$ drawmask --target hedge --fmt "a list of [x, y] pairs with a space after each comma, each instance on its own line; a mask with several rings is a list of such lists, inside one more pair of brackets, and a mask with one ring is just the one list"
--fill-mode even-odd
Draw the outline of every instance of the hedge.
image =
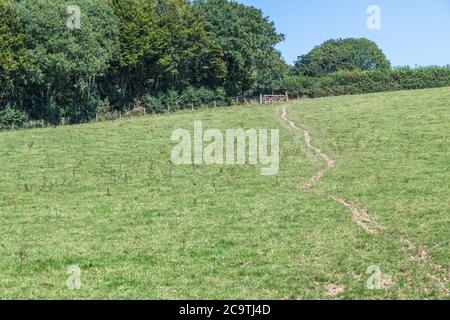
[[316, 78], [296, 76], [290, 76], [285, 78], [277, 84], [277, 91], [282, 92], [288, 92], [291, 96], [302, 97], [309, 97], [314, 98], [318, 97], [359, 94], [389, 91], [419, 89], [442, 87], [450, 86], [450, 66], [442, 67], [436, 67], [432, 66], [419, 68], [401, 67], [386, 71], [341, 71], [331, 74], [326, 77]]

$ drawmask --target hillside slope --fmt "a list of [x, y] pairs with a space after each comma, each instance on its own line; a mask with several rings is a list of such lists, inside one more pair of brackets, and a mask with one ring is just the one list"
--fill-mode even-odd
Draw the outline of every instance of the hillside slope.
[[[337, 164], [308, 190], [302, 188], [305, 182], [325, 165], [321, 159], [305, 146], [302, 135], [289, 129], [281, 118], [279, 106], [236, 107], [74, 126], [0, 133], [0, 164], [3, 174], [0, 178], [0, 223], [2, 235], [0, 246], [0, 297], [5, 298], [180, 298], [271, 299], [356, 298], [448, 298], [450, 185], [449, 137], [450, 89], [429, 90], [330, 98], [293, 102], [287, 106], [288, 117], [297, 125], [310, 131], [313, 142], [333, 158]], [[170, 161], [172, 131], [178, 128], [192, 129], [195, 120], [202, 120], [205, 127], [223, 130], [237, 128], [280, 128], [280, 171], [277, 176], [260, 176], [259, 166], [175, 166]], [[332, 197], [342, 197], [363, 207], [384, 228], [375, 234], [369, 234], [353, 221], [349, 209], [333, 201]], [[370, 290], [366, 287], [370, 266], [379, 266], [382, 272], [382, 289]], [[81, 271], [81, 289], [72, 291], [67, 288], [68, 266], [77, 265]]]

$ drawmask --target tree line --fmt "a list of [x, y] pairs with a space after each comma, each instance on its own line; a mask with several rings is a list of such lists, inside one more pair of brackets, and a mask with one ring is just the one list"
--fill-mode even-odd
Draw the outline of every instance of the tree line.
[[232, 96], [245, 94], [268, 86], [268, 77], [275, 77], [279, 67], [285, 67], [281, 54], [274, 48], [284, 37], [276, 31], [274, 24], [255, 8], [224, 0], [195, 1], [177, 0], [75, 0], [70, 3], [80, 7], [80, 28], [68, 28], [67, 23], [69, 17], [66, 0], [0, 0], [0, 105], [3, 122], [24, 122], [26, 118], [44, 121], [51, 124], [84, 122], [93, 119], [100, 110], [107, 112], [127, 110], [141, 104], [151, 112], [188, 107], [192, 108], [215, 101], [215, 105], [227, 105]]
[[[157, 113], [186, 108], [191, 109], [206, 105], [215, 106], [230, 105], [234, 96], [249, 96], [267, 93], [288, 92], [293, 95], [310, 97], [378, 90], [383, 90], [388, 86], [386, 77], [408, 87], [445, 85], [449, 82], [448, 67], [425, 72], [393, 70], [388, 60], [376, 44], [366, 39], [341, 39], [328, 41], [298, 59], [294, 66], [287, 65], [276, 47], [285, 37], [277, 31], [273, 22], [256, 8], [226, 0], [75, 0], [70, 3], [79, 7], [80, 27], [70, 28], [68, 22], [72, 15], [65, 0], [0, 0], [0, 128], [86, 122], [103, 115], [112, 115], [130, 110], [143, 109], [147, 112]], [[439, 83], [429, 79], [437, 73], [441, 76]], [[410, 77], [403, 82], [397, 77]]]

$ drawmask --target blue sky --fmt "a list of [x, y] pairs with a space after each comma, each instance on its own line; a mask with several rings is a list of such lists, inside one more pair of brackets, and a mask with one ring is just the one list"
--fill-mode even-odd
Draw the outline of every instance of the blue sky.
[[[395, 66], [402, 65], [450, 65], [450, 0], [321, 0], [239, 0], [239, 2], [254, 6], [260, 9], [275, 22], [278, 30], [286, 35], [286, 40], [278, 46], [288, 63], [292, 63], [298, 55], [306, 53], [315, 46], [328, 39], [352, 37], [365, 37], [376, 42]], [[377, 5], [381, 10], [381, 30], [370, 30], [366, 27], [369, 16], [366, 12], [369, 5]]]

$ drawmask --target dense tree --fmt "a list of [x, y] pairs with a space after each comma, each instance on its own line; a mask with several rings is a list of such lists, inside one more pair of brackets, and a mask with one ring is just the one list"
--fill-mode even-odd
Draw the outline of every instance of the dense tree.
[[[259, 70], [257, 80], [255, 87], [255, 93], [262, 93], [269, 94], [274, 93], [277, 89], [277, 84], [289, 75], [291, 68], [284, 60], [282, 57], [274, 56], [272, 60], [267, 62], [264, 67]], [[283, 90], [282, 94], [286, 93]]]
[[265, 85], [257, 82], [268, 78], [266, 73], [271, 72], [270, 76], [276, 77], [276, 73], [284, 68], [281, 56], [274, 46], [284, 39], [283, 35], [277, 32], [273, 22], [263, 15], [261, 10], [232, 1], [224, 0], [195, 0], [194, 4], [206, 19], [206, 30], [214, 35], [215, 40], [220, 44], [223, 49], [228, 70], [225, 85], [229, 94], [238, 94], [257, 88], [258, 86], [265, 87]]
[[110, 96], [114, 103], [122, 103], [127, 100], [131, 100], [136, 92], [141, 92], [151, 85], [152, 85], [154, 80], [151, 74], [150, 66], [155, 65], [158, 60], [158, 24], [156, 12], [156, 1], [138, 0], [109, 0], [108, 3], [112, 8], [119, 22], [119, 50], [118, 55], [114, 57], [108, 76], [104, 78], [103, 90], [104, 94]]
[[120, 21], [120, 54], [114, 62], [111, 77], [115, 79], [113, 91], [119, 93], [122, 103], [145, 94], [157, 95], [170, 90], [181, 90], [190, 85], [199, 86], [218, 87], [223, 80], [225, 69], [221, 49], [213, 40], [212, 36], [205, 31], [203, 18], [199, 14], [186, 0], [111, 0], [110, 3]]
[[27, 56], [23, 46], [24, 38], [24, 34], [20, 31], [20, 27], [16, 16], [12, 1], [8, 0], [0, 0], [0, 84], [0, 108], [12, 102], [13, 97], [18, 95], [17, 88], [19, 81], [23, 79], [21, 69], [29, 57]]
[[92, 117], [95, 113], [98, 101], [96, 90], [96, 80], [105, 73], [111, 59], [116, 51], [117, 22], [113, 12], [109, 6], [102, 0], [80, 0], [72, 1], [71, 5], [77, 5], [80, 9], [80, 27], [69, 28], [68, 20], [71, 16], [66, 0], [18, 0], [15, 7], [22, 28], [25, 34], [24, 45], [28, 53], [34, 57], [35, 64], [27, 69], [27, 77], [30, 82], [27, 86], [26, 97], [22, 103], [32, 117], [47, 120], [55, 123], [60, 122], [64, 117], [67, 121], [76, 122]]
[[2, 84], [0, 88], [0, 101], [5, 101], [5, 98], [11, 90], [13, 77], [12, 76], [17, 67], [17, 63], [15, 55], [15, 51], [13, 48], [18, 40], [20, 41], [14, 33], [14, 26], [16, 23], [15, 17], [13, 11], [12, 4], [6, 0], [0, 0], [0, 83]]
[[169, 75], [166, 79], [169, 89], [175, 90], [189, 86], [187, 85], [200, 86], [216, 87], [222, 83], [226, 71], [221, 47], [216, 43], [211, 35], [205, 29], [205, 21], [198, 11], [194, 8], [185, 0], [166, 0], [165, 5], [165, 10], [160, 15], [160, 26], [163, 31], [170, 36], [167, 40], [162, 42], [161, 47], [164, 46], [163, 55], [160, 61], [160, 65], [163, 65], [162, 76]]
[[316, 47], [307, 54], [299, 57], [295, 64], [294, 73], [301, 76], [322, 77], [337, 71], [359, 71], [382, 70], [390, 70], [390, 63], [386, 57], [374, 42], [364, 38], [358, 39], [351, 38], [347, 39], [330, 40], [325, 42], [321, 45]]

